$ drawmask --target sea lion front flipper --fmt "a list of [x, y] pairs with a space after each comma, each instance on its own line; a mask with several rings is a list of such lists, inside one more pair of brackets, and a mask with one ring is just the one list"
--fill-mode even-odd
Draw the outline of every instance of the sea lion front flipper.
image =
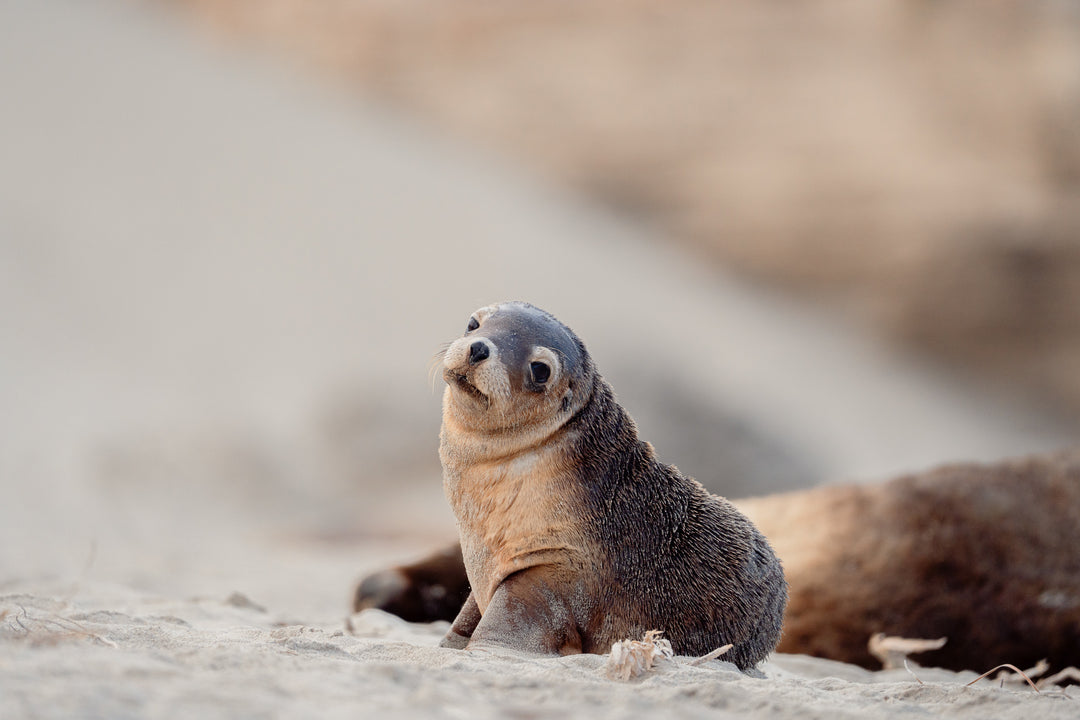
[[539, 567], [517, 572], [503, 581], [496, 590], [468, 644], [468, 649], [478, 649], [487, 646], [498, 646], [542, 654], [568, 655], [582, 652], [582, 639], [572, 611], [565, 599], [569, 594], [561, 585], [555, 571], [549, 567]]
[[481, 614], [473, 593], [470, 592], [462, 608], [458, 614], [446, 636], [440, 641], [440, 647], [455, 649], [464, 649], [472, 637], [481, 619]]

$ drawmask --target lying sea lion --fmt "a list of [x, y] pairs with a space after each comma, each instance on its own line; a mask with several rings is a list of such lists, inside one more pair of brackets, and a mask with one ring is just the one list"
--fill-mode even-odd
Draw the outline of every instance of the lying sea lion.
[[874, 485], [833, 486], [739, 502], [739, 506], [768, 534], [785, 563], [792, 590], [780, 651], [829, 657], [870, 667], [879, 666], [866, 645], [874, 633], [911, 638], [949, 638], [941, 649], [917, 655], [919, 664], [982, 671], [1004, 662], [1029, 668], [1045, 657], [1055, 669], [1080, 664], [1080, 454], [1006, 461], [992, 465], [952, 465]]

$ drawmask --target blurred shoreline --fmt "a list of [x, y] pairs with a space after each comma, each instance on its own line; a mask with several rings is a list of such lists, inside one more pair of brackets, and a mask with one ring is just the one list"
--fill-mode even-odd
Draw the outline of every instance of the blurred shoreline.
[[779, 6], [750, 2], [606, 3], [394, 3], [352, 0], [330, 4], [285, 0], [171, 0], [218, 34], [285, 54], [472, 143], [494, 149], [628, 217], [654, 225], [704, 259], [854, 319], [874, 334], [980, 375], [988, 385], [1005, 384], [1077, 417], [1080, 410], [1080, 260], [1080, 9], [1062, 2], [806, 3]]

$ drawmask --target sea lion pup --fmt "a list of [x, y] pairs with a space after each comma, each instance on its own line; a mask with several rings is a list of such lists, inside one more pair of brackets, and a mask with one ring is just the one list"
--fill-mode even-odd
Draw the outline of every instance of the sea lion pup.
[[465, 335], [450, 344], [443, 356], [444, 404], [440, 447], [445, 491], [456, 517], [471, 593], [442, 643], [449, 648], [500, 646], [545, 654], [606, 653], [617, 640], [640, 637], [650, 629], [663, 630], [677, 654], [702, 655], [730, 642], [734, 647], [725, 657], [744, 669], [762, 660], [779, 642], [787, 590], [781, 565], [763, 535], [726, 500], [709, 494], [700, 484], [656, 460], [652, 447], [638, 439], [634, 422], [617, 403], [612, 390], [596, 370], [582, 340], [551, 315], [526, 303], [510, 302], [481, 308], [469, 319]]

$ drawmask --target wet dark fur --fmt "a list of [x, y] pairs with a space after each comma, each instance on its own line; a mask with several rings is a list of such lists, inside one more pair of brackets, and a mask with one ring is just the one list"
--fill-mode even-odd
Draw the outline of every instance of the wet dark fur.
[[[874, 668], [881, 666], [867, 651], [867, 640], [875, 632], [914, 638], [949, 637], [944, 648], [916, 656], [920, 664], [981, 671], [1005, 662], [1026, 668], [1047, 657], [1053, 669], [1080, 665], [1080, 452], [1047, 458], [1032, 458], [989, 465], [955, 465], [873, 486], [830, 486], [738, 503], [770, 538], [784, 562], [791, 589], [780, 652], [811, 654]], [[447, 577], [465, 578], [464, 564], [444, 566]]]
[[726, 658], [742, 667], [752, 666], [772, 651], [780, 637], [786, 590], [782, 569], [767, 541], [741, 513], [725, 500], [709, 494], [699, 483], [680, 474], [676, 468], [656, 461], [651, 445], [638, 439], [634, 422], [615, 400], [611, 387], [596, 373], [589, 403], [566, 426], [566, 436], [577, 438], [567, 451], [587, 492], [587, 506], [575, 509], [586, 517], [599, 545], [607, 554], [596, 566], [601, 575], [588, 580], [592, 595], [586, 600], [588, 621], [581, 629], [585, 652], [606, 653], [617, 640], [640, 637], [647, 629], [661, 629], [680, 655], [702, 655], [730, 642], [735, 646]]

